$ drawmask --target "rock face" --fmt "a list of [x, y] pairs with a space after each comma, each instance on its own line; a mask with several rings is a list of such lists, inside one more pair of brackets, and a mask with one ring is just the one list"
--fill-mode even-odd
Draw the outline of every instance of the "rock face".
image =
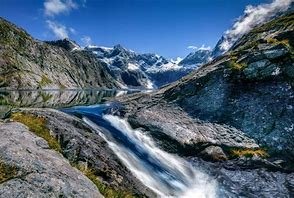
[[64, 40], [63, 42], [50, 42], [52, 43], [38, 41], [33, 38], [23, 30], [1, 18], [0, 19], [0, 87], [21, 89], [52, 88], [104, 87], [111, 88], [119, 87], [119, 85], [115, 79], [110, 75], [108, 68], [99, 61], [96, 56], [89, 52], [78, 50], [73, 50], [72, 52], [73, 43], [68, 40]]
[[[6, 198], [7, 197], [86, 197], [103, 197], [100, 193], [95, 185], [85, 176], [79, 171], [71, 166], [68, 161], [63, 158], [62, 155], [50, 149], [46, 141], [30, 132], [26, 126], [13, 122], [12, 123], [0, 124], [0, 163], [13, 167], [10, 171], [11, 176], [0, 182], [0, 197]], [[5, 170], [1, 168], [1, 176]]]

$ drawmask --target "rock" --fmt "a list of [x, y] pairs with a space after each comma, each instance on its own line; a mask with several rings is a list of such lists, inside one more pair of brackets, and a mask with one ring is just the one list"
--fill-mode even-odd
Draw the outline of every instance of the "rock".
[[0, 197], [6, 198], [7, 197], [86, 197], [103, 197], [100, 193], [95, 185], [85, 176], [79, 171], [71, 166], [67, 160], [59, 153], [44, 147], [45, 143], [40, 146], [40, 142], [45, 142], [42, 138], [36, 136], [23, 125], [18, 123], [12, 122], [13, 123], [0, 124], [0, 162], [15, 167], [17, 173], [7, 180], [0, 184]]
[[282, 48], [283, 49], [272, 49], [264, 51], [263, 50], [263, 54], [264, 54], [266, 58], [271, 59], [275, 59], [283, 56], [287, 54], [288, 52], [287, 50]]
[[244, 196], [245, 197], [266, 197], [270, 198], [283, 197], [292, 197], [293, 195], [294, 173], [286, 173], [277, 169], [270, 170], [274, 167], [265, 168], [262, 162], [253, 161], [247, 158], [247, 162], [240, 162], [240, 159], [236, 160], [229, 160], [217, 163], [205, 161], [198, 158], [194, 158], [190, 161], [194, 166], [206, 171], [216, 179], [218, 183], [218, 197], [230, 197], [235, 198]]
[[200, 154], [205, 158], [209, 160], [216, 161], [220, 161], [227, 160], [227, 156], [226, 155], [223, 151], [221, 147], [215, 146], [208, 146], [210, 147], [206, 147]]

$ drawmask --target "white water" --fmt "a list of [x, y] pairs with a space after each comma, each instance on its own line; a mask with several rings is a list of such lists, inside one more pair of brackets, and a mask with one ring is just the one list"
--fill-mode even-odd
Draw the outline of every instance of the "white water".
[[142, 150], [148, 154], [148, 159], [144, 160], [123, 145], [118, 144], [107, 139], [105, 135], [101, 133], [96, 124], [84, 117], [84, 121], [95, 129], [96, 128], [99, 135], [103, 137], [113, 151], [127, 167], [132, 173], [135, 176], [145, 185], [151, 189], [161, 197], [197, 198], [212, 198], [216, 197], [217, 182], [206, 174], [194, 167], [188, 162], [178, 156], [170, 154], [158, 148], [152, 139], [141, 131], [132, 129], [128, 123], [128, 122], [116, 116], [108, 115], [104, 115], [103, 119], [109, 122], [114, 127], [123, 133], [135, 144], [137, 149]]

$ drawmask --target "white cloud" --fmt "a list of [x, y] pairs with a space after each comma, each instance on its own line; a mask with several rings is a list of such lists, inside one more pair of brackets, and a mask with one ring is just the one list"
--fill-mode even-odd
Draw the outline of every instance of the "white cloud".
[[92, 40], [91, 37], [87, 36], [85, 36], [81, 38], [82, 43], [83, 41], [84, 46], [90, 46], [92, 44]]
[[44, 2], [44, 6], [45, 14], [46, 16], [50, 16], [52, 17], [56, 15], [62, 14], [63, 13], [67, 13], [73, 9], [77, 9], [78, 7], [78, 5], [72, 0], [47, 0]]
[[186, 47], [189, 49], [196, 50], [211, 50], [211, 47], [209, 46], [205, 46], [204, 44], [200, 47], [194, 46], [190, 46]]
[[48, 27], [53, 33], [57, 39], [62, 39], [67, 38], [69, 37], [68, 28], [65, 26], [56, 22], [49, 20], [45, 21], [47, 22]]
[[226, 31], [224, 37], [224, 39], [220, 46], [221, 48], [224, 52], [228, 50], [241, 36], [247, 33], [253, 28], [267, 21], [268, 21], [278, 13], [281, 12], [286, 11], [294, 0], [273, 0], [273, 2], [268, 4], [263, 4], [256, 6], [250, 6], [252, 5], [247, 6], [244, 12], [244, 15], [238, 18], [231, 29]]

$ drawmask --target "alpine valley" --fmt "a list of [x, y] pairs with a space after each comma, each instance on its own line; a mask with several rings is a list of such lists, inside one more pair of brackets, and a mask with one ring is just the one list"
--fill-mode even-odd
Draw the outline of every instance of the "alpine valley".
[[95, 197], [118, 198], [147, 197], [206, 198], [253, 198], [257, 197], [276, 198], [294, 198], [294, 16], [293, 1], [288, 10], [282, 10], [255, 25], [246, 33], [233, 38], [227, 31], [212, 50], [200, 48], [187, 55], [184, 59], [170, 60], [159, 55], [151, 53], [138, 53], [118, 45], [107, 47], [90, 45], [83, 48], [70, 39], [51, 41], [42, 41], [35, 39], [24, 30], [4, 19], [0, 20], [0, 198], [21, 197]]

